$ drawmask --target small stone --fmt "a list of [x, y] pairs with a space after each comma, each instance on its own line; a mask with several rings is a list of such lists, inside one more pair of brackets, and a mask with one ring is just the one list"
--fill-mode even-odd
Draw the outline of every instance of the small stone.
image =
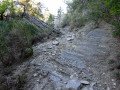
[[67, 41], [69, 41], [73, 40], [73, 38], [67, 38]]
[[51, 55], [50, 51], [48, 54]]
[[70, 79], [73, 79], [74, 75], [72, 75], [71, 74]]
[[116, 83], [113, 83], [114, 86], [116, 86]]
[[38, 82], [40, 82], [39, 78], [37, 81]]
[[105, 73], [101, 74], [104, 75], [105, 75]]
[[68, 35], [67, 37], [72, 37], [72, 35]]
[[64, 82], [64, 84], [67, 84], [67, 82]]
[[90, 83], [88, 81], [82, 80], [80, 82], [85, 85], [89, 85]]
[[59, 38], [56, 38], [56, 40], [59, 40]]
[[55, 56], [55, 54], [52, 54], [52, 56]]
[[41, 66], [41, 64], [38, 64], [38, 66]]
[[41, 51], [45, 52], [48, 50], [44, 49]]
[[55, 68], [58, 68], [56, 67], [58, 66], [54, 65]]
[[52, 46], [48, 46], [48, 49], [52, 49]]
[[36, 73], [32, 76], [37, 77], [38, 74]]
[[107, 90], [110, 90], [110, 87], [107, 87]]
[[113, 82], [116, 80], [112, 79]]
[[53, 41], [52, 44], [55, 45], [59, 45], [59, 42], [57, 41]]

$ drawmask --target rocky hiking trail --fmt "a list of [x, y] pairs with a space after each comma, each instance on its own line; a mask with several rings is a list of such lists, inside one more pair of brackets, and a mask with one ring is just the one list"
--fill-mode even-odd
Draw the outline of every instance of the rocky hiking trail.
[[[53, 40], [48, 40], [47, 42], [41, 43], [36, 44], [38, 45], [33, 46], [34, 52], [33, 56], [28, 60], [22, 64], [23, 65], [18, 66], [16, 71], [14, 71], [14, 76], [17, 76], [20, 72], [27, 74], [27, 82], [25, 85], [24, 90], [116, 90], [117, 84], [114, 78], [112, 78], [107, 66], [107, 59], [115, 57], [110, 55], [117, 51], [118, 47], [115, 43], [119, 41], [112, 37], [110, 30], [109, 25], [104, 22], [99, 28], [97, 28], [93, 25], [94, 26], [87, 25], [81, 29], [79, 28], [71, 32], [69, 28], [70, 27], [61, 28], [60, 31], [64, 34], [60, 37], [57, 37], [57, 38]], [[116, 49], [113, 48], [116, 46]]]

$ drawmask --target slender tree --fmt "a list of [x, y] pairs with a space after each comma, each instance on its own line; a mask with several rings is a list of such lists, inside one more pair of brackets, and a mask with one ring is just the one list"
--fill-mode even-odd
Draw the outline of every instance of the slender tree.
[[28, 3], [32, 0], [19, 0], [19, 4], [23, 6], [24, 10], [23, 15], [21, 16], [26, 16], [24, 15], [28, 14]]
[[58, 15], [59, 23], [60, 25], [60, 21], [63, 11], [61, 7], [58, 9]]

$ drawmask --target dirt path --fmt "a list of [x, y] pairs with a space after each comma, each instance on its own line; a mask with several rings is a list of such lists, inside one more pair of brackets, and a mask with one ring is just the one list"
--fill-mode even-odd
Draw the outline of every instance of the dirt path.
[[54, 40], [51, 40], [42, 44], [39, 44], [33, 47], [34, 49], [34, 54], [32, 58], [27, 62], [17, 68], [15, 75], [19, 74], [19, 73], [25, 71], [23, 72], [27, 74], [28, 79], [27, 84], [26, 84], [24, 89], [27, 90], [116, 90], [116, 86], [117, 86], [115, 79], [112, 79], [108, 69], [107, 66], [107, 60], [111, 57], [111, 53], [115, 51], [114, 47], [115, 47], [114, 43], [117, 42], [111, 35], [109, 28], [109, 25], [103, 25], [108, 26], [108, 27], [104, 27], [93, 29], [96, 27], [92, 27], [88, 25], [83, 28], [78, 30], [79, 31], [71, 32], [69, 31], [69, 27], [67, 27], [61, 30], [62, 31], [64, 35]]

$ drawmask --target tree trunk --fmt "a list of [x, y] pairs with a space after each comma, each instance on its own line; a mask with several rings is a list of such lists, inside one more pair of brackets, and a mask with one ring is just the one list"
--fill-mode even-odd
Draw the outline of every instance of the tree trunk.
[[23, 18], [25, 15], [25, 10], [26, 12], [25, 7], [24, 5], [24, 11], [22, 15]]
[[27, 13], [28, 15], [28, 2], [31, 0], [26, 0], [26, 4], [24, 6], [24, 11], [22, 15], [23, 18]]
[[1, 20], [5, 19], [3, 17], [3, 12], [0, 16], [0, 20]]

